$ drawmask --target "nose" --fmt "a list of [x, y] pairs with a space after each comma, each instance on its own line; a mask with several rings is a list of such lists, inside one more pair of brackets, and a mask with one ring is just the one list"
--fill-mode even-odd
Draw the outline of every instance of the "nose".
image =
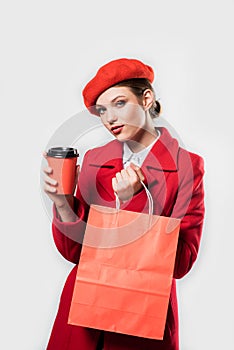
[[110, 108], [109, 108], [106, 113], [106, 121], [110, 124], [112, 124], [117, 121], [118, 118], [115, 112]]

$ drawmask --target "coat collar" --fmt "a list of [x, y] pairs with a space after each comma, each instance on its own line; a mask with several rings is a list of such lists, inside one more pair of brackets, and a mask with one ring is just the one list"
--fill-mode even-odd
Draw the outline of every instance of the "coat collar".
[[[177, 159], [179, 148], [178, 142], [176, 139], [172, 138], [167, 129], [163, 127], [159, 127], [161, 134], [160, 138], [154, 145], [149, 153], [143, 162], [142, 169], [152, 169], [164, 171], [177, 171]], [[116, 172], [120, 171], [123, 167], [122, 157], [123, 153], [123, 144], [117, 140], [114, 140], [103, 146], [96, 149], [95, 155], [95, 159], [92, 159], [92, 166], [109, 169], [112, 169]]]
[[177, 171], [177, 160], [179, 148], [179, 145], [177, 140], [171, 137], [171, 136], [166, 128], [161, 127], [157, 129], [160, 129], [161, 135], [159, 139], [152, 148], [145, 160], [143, 168], [144, 166], [163, 171]]

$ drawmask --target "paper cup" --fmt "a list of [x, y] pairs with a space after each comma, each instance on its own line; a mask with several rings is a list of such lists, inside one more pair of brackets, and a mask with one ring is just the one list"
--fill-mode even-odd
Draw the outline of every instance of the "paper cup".
[[69, 147], [55, 147], [49, 149], [47, 153], [47, 160], [49, 165], [52, 169], [52, 173], [51, 173], [50, 177], [54, 179], [58, 182], [57, 188], [57, 194], [73, 194], [75, 177], [76, 175], [76, 168], [77, 158], [79, 155], [76, 149]]

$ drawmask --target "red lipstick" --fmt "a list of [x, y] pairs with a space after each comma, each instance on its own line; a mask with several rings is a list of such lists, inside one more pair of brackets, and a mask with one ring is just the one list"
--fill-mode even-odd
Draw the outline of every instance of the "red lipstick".
[[111, 129], [112, 133], [116, 135], [120, 133], [121, 133], [122, 129], [123, 129], [124, 125], [114, 125], [116, 126], [112, 126]]

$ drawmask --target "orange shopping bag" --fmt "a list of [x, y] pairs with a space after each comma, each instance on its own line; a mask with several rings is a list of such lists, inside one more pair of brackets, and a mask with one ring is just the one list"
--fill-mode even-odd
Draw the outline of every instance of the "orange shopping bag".
[[[179, 219], [129, 211], [95, 205], [91, 205], [78, 268], [70, 310], [68, 323], [93, 328], [143, 337], [157, 339], [163, 339], [165, 325], [172, 280], [180, 223]], [[148, 197], [150, 201], [150, 210], [152, 213], [152, 198]]]

